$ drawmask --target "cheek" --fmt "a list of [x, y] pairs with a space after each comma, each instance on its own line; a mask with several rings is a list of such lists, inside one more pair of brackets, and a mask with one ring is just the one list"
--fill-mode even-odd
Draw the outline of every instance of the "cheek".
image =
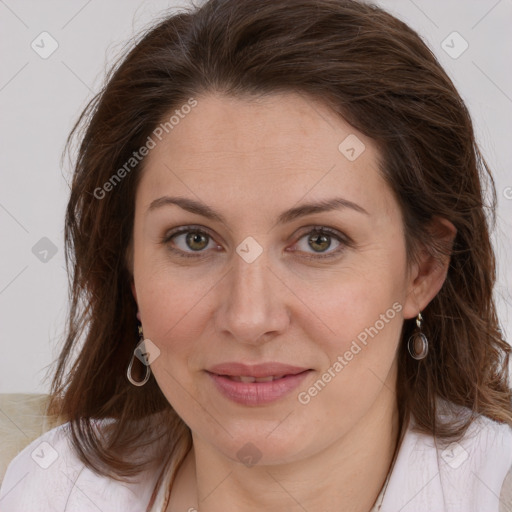
[[322, 319], [331, 329], [323, 336], [316, 335], [310, 330], [308, 335], [315, 343], [315, 348], [320, 350], [326, 355], [323, 367], [319, 368], [317, 379], [308, 387], [300, 389], [299, 403], [305, 406], [299, 413], [305, 422], [310, 417], [319, 417], [336, 404], [336, 412], [332, 413], [332, 428], [329, 426], [325, 434], [335, 436], [337, 431], [347, 428], [365, 414], [383, 390], [394, 390], [396, 352], [403, 322], [402, 311], [403, 307], [399, 289], [391, 281], [381, 282], [372, 288], [364, 285], [357, 281], [347, 282], [340, 292], [324, 297], [323, 302], [317, 302], [323, 315]]
[[356, 389], [365, 379], [370, 370], [384, 380], [394, 359], [403, 321], [401, 312], [403, 308], [398, 292], [389, 289], [375, 288], [369, 291], [365, 288], [347, 285], [342, 294], [337, 296], [337, 300], [324, 304], [322, 319], [329, 328], [328, 334], [323, 337], [316, 337], [310, 332], [315, 344], [328, 355], [327, 367], [331, 367], [337, 361], [342, 365], [337, 367], [337, 373], [344, 376], [337, 379], [345, 389], [344, 393], [353, 386], [358, 395], [361, 391]]
[[183, 338], [193, 338], [198, 317], [201, 316], [202, 309], [201, 298], [205, 293], [204, 287], [194, 280], [183, 283], [178, 279], [169, 277], [164, 273], [156, 272], [151, 276], [140, 286], [138, 293], [139, 299], [139, 307], [144, 328], [144, 334], [160, 345], [177, 349], [184, 344]]
[[176, 336], [175, 332], [183, 329], [183, 324], [188, 326], [191, 317], [201, 310], [201, 299], [213, 285], [214, 281], [211, 273], [179, 266], [175, 263], [171, 264], [170, 259], [166, 252], [159, 247], [152, 247], [150, 243], [137, 245], [134, 254], [134, 279], [137, 292], [137, 299], [144, 328], [144, 334], [149, 337], [153, 337], [155, 342], [159, 340], [163, 343]]
[[342, 272], [313, 286], [297, 283], [300, 287], [295, 289], [300, 297], [307, 297], [306, 304], [313, 313], [315, 327], [321, 330], [312, 339], [324, 339], [327, 344], [342, 350], [361, 334], [360, 338], [364, 339], [364, 333], [377, 323], [377, 329], [387, 338], [387, 333], [393, 329], [395, 336], [401, 325], [401, 310], [403, 306], [405, 291], [405, 282], [399, 255], [398, 254], [394, 265], [390, 263], [368, 261], [361, 265], [350, 265]]
[[205, 320], [208, 316], [204, 309], [204, 304], [201, 300], [206, 290], [196, 284], [202, 280], [195, 279], [185, 283], [183, 277], [169, 276], [164, 271], [160, 272], [155, 269], [150, 274], [146, 274], [146, 280], [138, 287], [139, 303], [145, 338], [149, 338], [160, 349], [160, 354], [151, 365], [152, 372], [166, 398], [182, 416], [190, 407], [190, 394], [196, 395], [194, 376], [195, 361], [198, 339], [200, 339]]
[[[320, 371], [320, 379], [325, 371], [325, 380], [329, 381], [320, 399], [312, 398], [320, 408], [333, 401], [344, 406], [346, 410], [362, 412], [375, 398], [391, 374], [400, 337], [403, 321], [402, 313], [405, 295], [405, 256], [399, 251], [393, 254], [380, 251], [372, 251], [363, 264], [351, 266], [342, 276], [323, 287], [323, 293], [315, 292], [309, 301], [321, 322], [315, 321], [316, 328], [321, 329], [315, 333], [311, 325], [307, 336], [315, 342], [315, 347], [325, 353], [324, 366]], [[316, 388], [323, 389], [321, 381]], [[394, 386], [388, 381], [389, 389]], [[313, 395], [318, 391], [311, 389]]]

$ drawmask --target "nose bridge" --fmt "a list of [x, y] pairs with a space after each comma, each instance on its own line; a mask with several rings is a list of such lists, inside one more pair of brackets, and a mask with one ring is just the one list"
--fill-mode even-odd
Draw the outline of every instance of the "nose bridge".
[[280, 300], [279, 280], [274, 276], [270, 268], [271, 263], [265, 250], [254, 261], [249, 262], [237, 253], [233, 259], [232, 268], [228, 275], [223, 292], [221, 312], [218, 316], [219, 328], [223, 331], [229, 331], [235, 339], [248, 343], [256, 343], [266, 333], [275, 333], [284, 330], [288, 318], [285, 305]]
[[266, 254], [261, 254], [255, 261], [249, 262], [245, 261], [241, 256], [234, 257], [232, 279], [231, 286], [232, 292], [238, 299], [241, 305], [248, 304], [261, 308], [267, 302], [266, 300], [270, 286], [269, 279], [269, 262]]

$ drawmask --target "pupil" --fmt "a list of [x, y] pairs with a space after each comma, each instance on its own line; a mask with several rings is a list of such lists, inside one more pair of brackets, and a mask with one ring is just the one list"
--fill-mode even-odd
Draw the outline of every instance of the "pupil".
[[317, 250], [313, 246], [313, 244], [324, 244], [324, 247], [320, 248], [322, 250], [328, 249], [330, 245], [330, 241], [328, 236], [324, 234], [318, 234], [312, 239], [312, 243], [308, 244], [315, 250]]

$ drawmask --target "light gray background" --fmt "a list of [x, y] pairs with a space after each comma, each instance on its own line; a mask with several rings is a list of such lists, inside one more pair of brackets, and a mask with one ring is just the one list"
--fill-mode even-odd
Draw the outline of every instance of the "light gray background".
[[[43, 380], [47, 367], [56, 356], [62, 343], [67, 309], [67, 279], [64, 266], [63, 239], [63, 222], [71, 168], [68, 161], [61, 167], [60, 159], [66, 137], [79, 113], [102, 83], [106, 67], [132, 37], [167, 9], [181, 4], [175, 1], [110, 0], [68, 1], [0, 0], [0, 138], [1, 142], [0, 161], [0, 342], [2, 350], [0, 361], [0, 392], [49, 392], [49, 382]], [[498, 197], [498, 228], [493, 236], [499, 261], [497, 295], [500, 317], [509, 341], [512, 336], [512, 268], [508, 264], [512, 248], [512, 187], [512, 83], [512, 0], [383, 0], [378, 3], [417, 30], [438, 57], [466, 102], [474, 120], [480, 145], [494, 173]], [[456, 60], [446, 53], [440, 44], [455, 30], [469, 43], [468, 49]], [[58, 48], [48, 59], [42, 59], [30, 45], [45, 30], [58, 42]], [[46, 262], [41, 262], [31, 250], [45, 236], [57, 247], [57, 253]]]

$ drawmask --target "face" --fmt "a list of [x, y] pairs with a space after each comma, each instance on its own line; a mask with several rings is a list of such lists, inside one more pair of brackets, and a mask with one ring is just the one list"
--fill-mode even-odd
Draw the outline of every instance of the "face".
[[[163, 393], [197, 438], [234, 461], [240, 458], [239, 450], [249, 442], [257, 447], [263, 462], [270, 464], [301, 459], [319, 452], [357, 428], [384, 396], [394, 392], [396, 350], [405, 313], [411, 308], [403, 226], [399, 205], [377, 169], [378, 152], [372, 141], [317, 102], [292, 94], [278, 94], [261, 99], [237, 99], [216, 95], [197, 97], [197, 104], [150, 152], [137, 190], [133, 239], [133, 292], [139, 307], [144, 333], [161, 351], [150, 367]], [[290, 375], [271, 382], [239, 382], [219, 374], [247, 375], [257, 374]], [[304, 207], [334, 201], [330, 209]], [[215, 367], [226, 363], [242, 363], [248, 367]], [[272, 367], [265, 363], [278, 363], [296, 368]]]

